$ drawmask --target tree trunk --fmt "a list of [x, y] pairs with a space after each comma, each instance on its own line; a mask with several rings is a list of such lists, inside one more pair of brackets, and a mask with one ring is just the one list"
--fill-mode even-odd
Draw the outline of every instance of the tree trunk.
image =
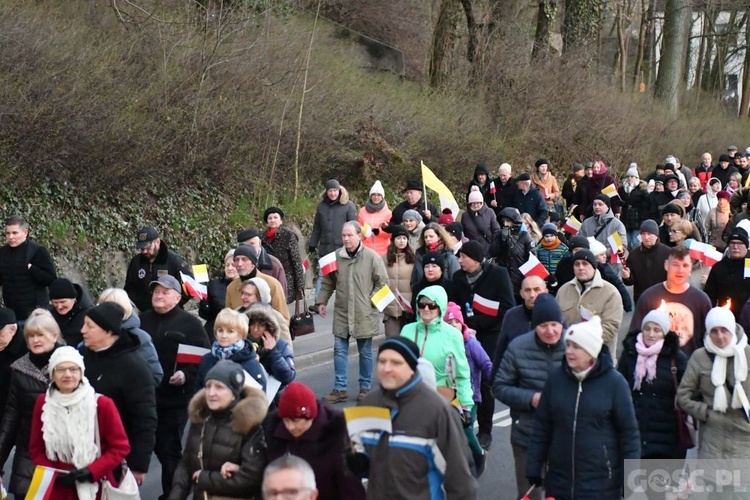
[[601, 26], [601, 13], [599, 7], [601, 3], [597, 0], [566, 0], [563, 28], [563, 53], [577, 52], [582, 50], [588, 52], [588, 56], [593, 60], [596, 56], [597, 48]]
[[684, 71], [685, 59], [689, 40], [690, 18], [690, 0], [667, 0], [665, 11], [665, 15], [663, 31], [663, 47], [655, 88], [655, 95], [666, 103], [670, 112], [674, 115], [679, 111], [681, 95], [684, 84], [682, 76]]
[[459, 5], [457, 0], [442, 0], [439, 11], [437, 22], [433, 34], [430, 60], [429, 75], [430, 86], [438, 88], [444, 85], [448, 75], [448, 64], [449, 54], [455, 40], [458, 20]]
[[649, 26], [651, 21], [648, 16], [648, 0], [641, 0], [640, 18], [640, 22], [638, 38], [638, 46], [636, 52], [636, 59], [633, 72], [633, 90], [637, 93], [640, 89], [640, 85], [645, 81], [644, 76], [643, 63], [644, 63], [648, 38], [650, 31]]
[[557, 11], [557, 4], [556, 0], [541, 0], [539, 4], [536, 30], [532, 52], [532, 61], [543, 59], [550, 55], [552, 50], [550, 39], [551, 29], [555, 19]]
[[[740, 118], [747, 120], [750, 116], [750, 21], [746, 21], [750, 18], [750, 16], [746, 15], [745, 32], [745, 53], [743, 69], [743, 77], [742, 82], [741, 97], [739, 113]], [[748, 9], [748, 13], [750, 13], [750, 9]]]

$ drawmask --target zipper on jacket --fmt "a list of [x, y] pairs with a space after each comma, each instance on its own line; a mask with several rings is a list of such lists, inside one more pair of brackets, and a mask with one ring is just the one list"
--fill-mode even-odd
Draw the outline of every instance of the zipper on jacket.
[[571, 498], [575, 498], [575, 449], [576, 436], [577, 420], [580, 398], [580, 394], [582, 393], [582, 381], [579, 380], [579, 386], [576, 397], [576, 401], [574, 413], [574, 418], [572, 434], [571, 460]]
[[607, 466], [608, 472], [608, 479], [611, 480], [612, 478], [612, 471], [611, 462], [608, 455], [608, 451], [606, 445], [602, 445], [602, 446], [604, 453], [605, 462]]

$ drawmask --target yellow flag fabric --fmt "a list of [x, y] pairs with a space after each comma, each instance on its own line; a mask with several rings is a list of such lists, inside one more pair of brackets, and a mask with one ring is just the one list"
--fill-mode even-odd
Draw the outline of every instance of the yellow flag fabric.
[[[458, 215], [459, 211], [459, 206], [451, 192], [443, 182], [421, 161], [421, 169], [424, 186], [438, 193], [440, 199], [441, 211], [448, 207], [452, 212], [454, 217]], [[438, 214], [433, 215], [436, 218]]]

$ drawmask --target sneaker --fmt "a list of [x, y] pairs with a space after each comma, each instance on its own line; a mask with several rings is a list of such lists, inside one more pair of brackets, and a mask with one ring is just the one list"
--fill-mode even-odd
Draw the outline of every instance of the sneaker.
[[323, 397], [323, 400], [327, 403], [331, 403], [329, 404], [344, 402], [348, 400], [348, 395], [346, 390], [342, 391], [337, 390], [333, 390], [331, 393]]
[[481, 446], [487, 451], [490, 449], [492, 441], [492, 435], [488, 433], [481, 432], [477, 434], [477, 438]]
[[369, 389], [365, 389], [363, 388], [359, 390], [359, 393], [357, 399], [358, 402], [362, 400], [369, 392]]
[[308, 312], [312, 313], [313, 314], [319, 314], [318, 304], [313, 304], [308, 307]]
[[483, 450], [482, 455], [474, 455], [476, 473], [476, 477], [479, 478], [483, 473], [485, 471], [486, 465], [487, 452]]

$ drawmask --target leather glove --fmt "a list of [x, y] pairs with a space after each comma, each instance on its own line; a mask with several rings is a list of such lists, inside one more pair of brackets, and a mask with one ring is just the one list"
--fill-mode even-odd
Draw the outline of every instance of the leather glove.
[[542, 477], [538, 476], [527, 476], [527, 480], [529, 481], [530, 485], [537, 487], [541, 487], [543, 485], [543, 481]]
[[372, 231], [375, 236], [378, 236], [380, 231], [381, 230], [377, 228], [373, 228]]
[[460, 417], [463, 428], [469, 428], [472, 424], [472, 419], [471, 412], [463, 408], [460, 412]]
[[70, 487], [75, 485], [76, 482], [93, 482], [93, 477], [90, 471], [86, 468], [82, 468], [80, 469], [75, 469], [63, 475], [59, 475], [56, 480], [56, 484]]
[[357, 476], [363, 476], [368, 472], [369, 468], [369, 458], [366, 454], [362, 453], [355, 453], [346, 453], [346, 462], [348, 467], [353, 474]]
[[316, 247], [314, 247], [310, 246], [309, 248], [308, 246], [308, 253], [313, 254], [311, 253], [315, 253], [316, 249]]

